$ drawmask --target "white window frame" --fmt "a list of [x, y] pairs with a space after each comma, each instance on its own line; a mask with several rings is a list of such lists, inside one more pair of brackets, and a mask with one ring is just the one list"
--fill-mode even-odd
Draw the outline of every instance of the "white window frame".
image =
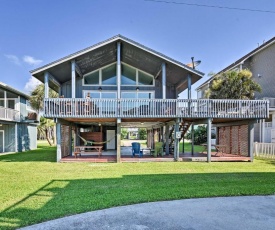
[[85, 98], [85, 94], [88, 93], [94, 93], [92, 92], [98, 93], [100, 94], [100, 98], [95, 98], [98, 99], [102, 99], [102, 93], [115, 93], [115, 98], [112, 99], [117, 99], [117, 91], [115, 90], [106, 90], [102, 91], [96, 90], [82, 90], [82, 98]]
[[[112, 86], [117, 86], [117, 80], [116, 83], [115, 85], [114, 84], [110, 85], [105, 84], [103, 85], [102, 82], [102, 69], [104, 69], [112, 65], [116, 64], [116, 62], [114, 62], [112, 63], [100, 68], [85, 74], [84, 76], [83, 74], [82, 85], [83, 86]], [[86, 76], [95, 72], [96, 72], [99, 71], [99, 84], [85, 84], [85, 81], [84, 80]]]
[[[135, 93], [136, 95], [140, 93], [151, 93], [152, 94], [152, 98], [150, 99], [155, 99], [155, 91], [145, 91], [141, 90], [143, 91], [129, 90], [125, 90], [121, 91], [121, 97], [122, 95], [124, 93]], [[127, 99], [122, 97], [120, 98], [125, 99]], [[138, 99], [140, 98], [136, 98], [134, 99]], [[130, 99], [132, 99], [131, 97]]]
[[[130, 67], [134, 69], [135, 69], [136, 73], [136, 84], [134, 85], [125, 85], [121, 83], [121, 86], [125, 86], [140, 87], [154, 87], [155, 85], [155, 81], [154, 76], [144, 71], [130, 65], [123, 62], [121, 62], [122, 64]], [[139, 83], [139, 76], [138, 72], [141, 72], [152, 77], [153, 81], [153, 84], [151, 85], [141, 85], [137, 84]]]

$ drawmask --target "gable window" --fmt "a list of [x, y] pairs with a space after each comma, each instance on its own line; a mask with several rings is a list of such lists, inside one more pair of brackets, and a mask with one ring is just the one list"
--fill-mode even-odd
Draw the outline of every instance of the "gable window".
[[132, 85], [141, 86], [154, 86], [154, 77], [151, 75], [135, 68], [123, 63], [122, 62], [121, 69], [122, 67], [121, 76], [121, 85], [132, 86]]
[[83, 78], [83, 85], [115, 85], [117, 84], [116, 67], [116, 63], [112, 63], [114, 64], [109, 65], [94, 71], [89, 73], [85, 74]]
[[101, 91], [101, 92], [90, 90], [87, 90], [83, 91], [83, 98], [87, 98], [86, 97], [88, 93], [90, 94], [90, 98], [93, 99], [116, 99], [117, 97], [116, 92], [114, 91]]

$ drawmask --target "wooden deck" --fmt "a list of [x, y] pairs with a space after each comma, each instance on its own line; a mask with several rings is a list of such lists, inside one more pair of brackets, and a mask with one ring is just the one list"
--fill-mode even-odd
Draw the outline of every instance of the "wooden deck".
[[[68, 156], [61, 159], [61, 162], [81, 162], [102, 163], [112, 163], [117, 162], [116, 156], [114, 155], [103, 155], [100, 157], [93, 155], [83, 155], [83, 156], [76, 158], [73, 156]], [[166, 155], [162, 157], [154, 157], [146, 155], [142, 157], [132, 157], [128, 155], [122, 155], [121, 160], [122, 163], [126, 163], [159, 162], [173, 162], [174, 160], [174, 156], [172, 155]], [[250, 157], [228, 154], [223, 154], [223, 156], [220, 154], [215, 155], [215, 153], [212, 153], [211, 160], [213, 162], [246, 162], [251, 161]], [[194, 155], [191, 155], [191, 153], [183, 153], [185, 154], [180, 154], [180, 158], [179, 161], [203, 162], [207, 162], [207, 157], [206, 153], [194, 153]]]

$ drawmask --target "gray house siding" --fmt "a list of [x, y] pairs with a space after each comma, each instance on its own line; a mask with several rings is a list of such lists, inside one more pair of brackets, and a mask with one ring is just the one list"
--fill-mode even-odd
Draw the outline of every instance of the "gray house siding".
[[4, 141], [5, 145], [4, 150], [6, 152], [15, 152], [15, 143], [16, 145], [15, 138], [15, 124], [2, 124], [4, 125], [0, 126], [0, 130], [3, 130], [4, 132]]
[[250, 60], [250, 64], [248, 68], [252, 71], [254, 80], [259, 83], [262, 87], [262, 92], [260, 93], [256, 93], [255, 96], [256, 98], [271, 97], [275, 97], [275, 44], [273, 44], [262, 51], [253, 56]]
[[21, 95], [20, 97], [20, 114], [21, 120], [25, 120], [25, 118], [28, 114], [27, 110], [26, 101], [27, 101], [25, 97], [24, 99]]
[[29, 137], [30, 137], [29, 140], [30, 140], [29, 145], [29, 149], [31, 149], [32, 150], [37, 148], [37, 128], [34, 124], [34, 127], [33, 125], [29, 125], [27, 126]]

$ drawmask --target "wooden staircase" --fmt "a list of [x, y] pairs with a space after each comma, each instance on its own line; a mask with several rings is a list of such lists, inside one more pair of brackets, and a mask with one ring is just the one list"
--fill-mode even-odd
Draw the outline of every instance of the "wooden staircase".
[[[174, 134], [175, 125], [171, 125], [173, 126], [169, 126], [169, 150], [170, 154], [173, 154], [174, 152], [174, 140], [175, 132]], [[191, 124], [191, 122], [186, 121], [182, 121], [179, 126], [179, 130], [181, 133], [181, 138], [178, 140], [181, 141], [183, 139]]]

